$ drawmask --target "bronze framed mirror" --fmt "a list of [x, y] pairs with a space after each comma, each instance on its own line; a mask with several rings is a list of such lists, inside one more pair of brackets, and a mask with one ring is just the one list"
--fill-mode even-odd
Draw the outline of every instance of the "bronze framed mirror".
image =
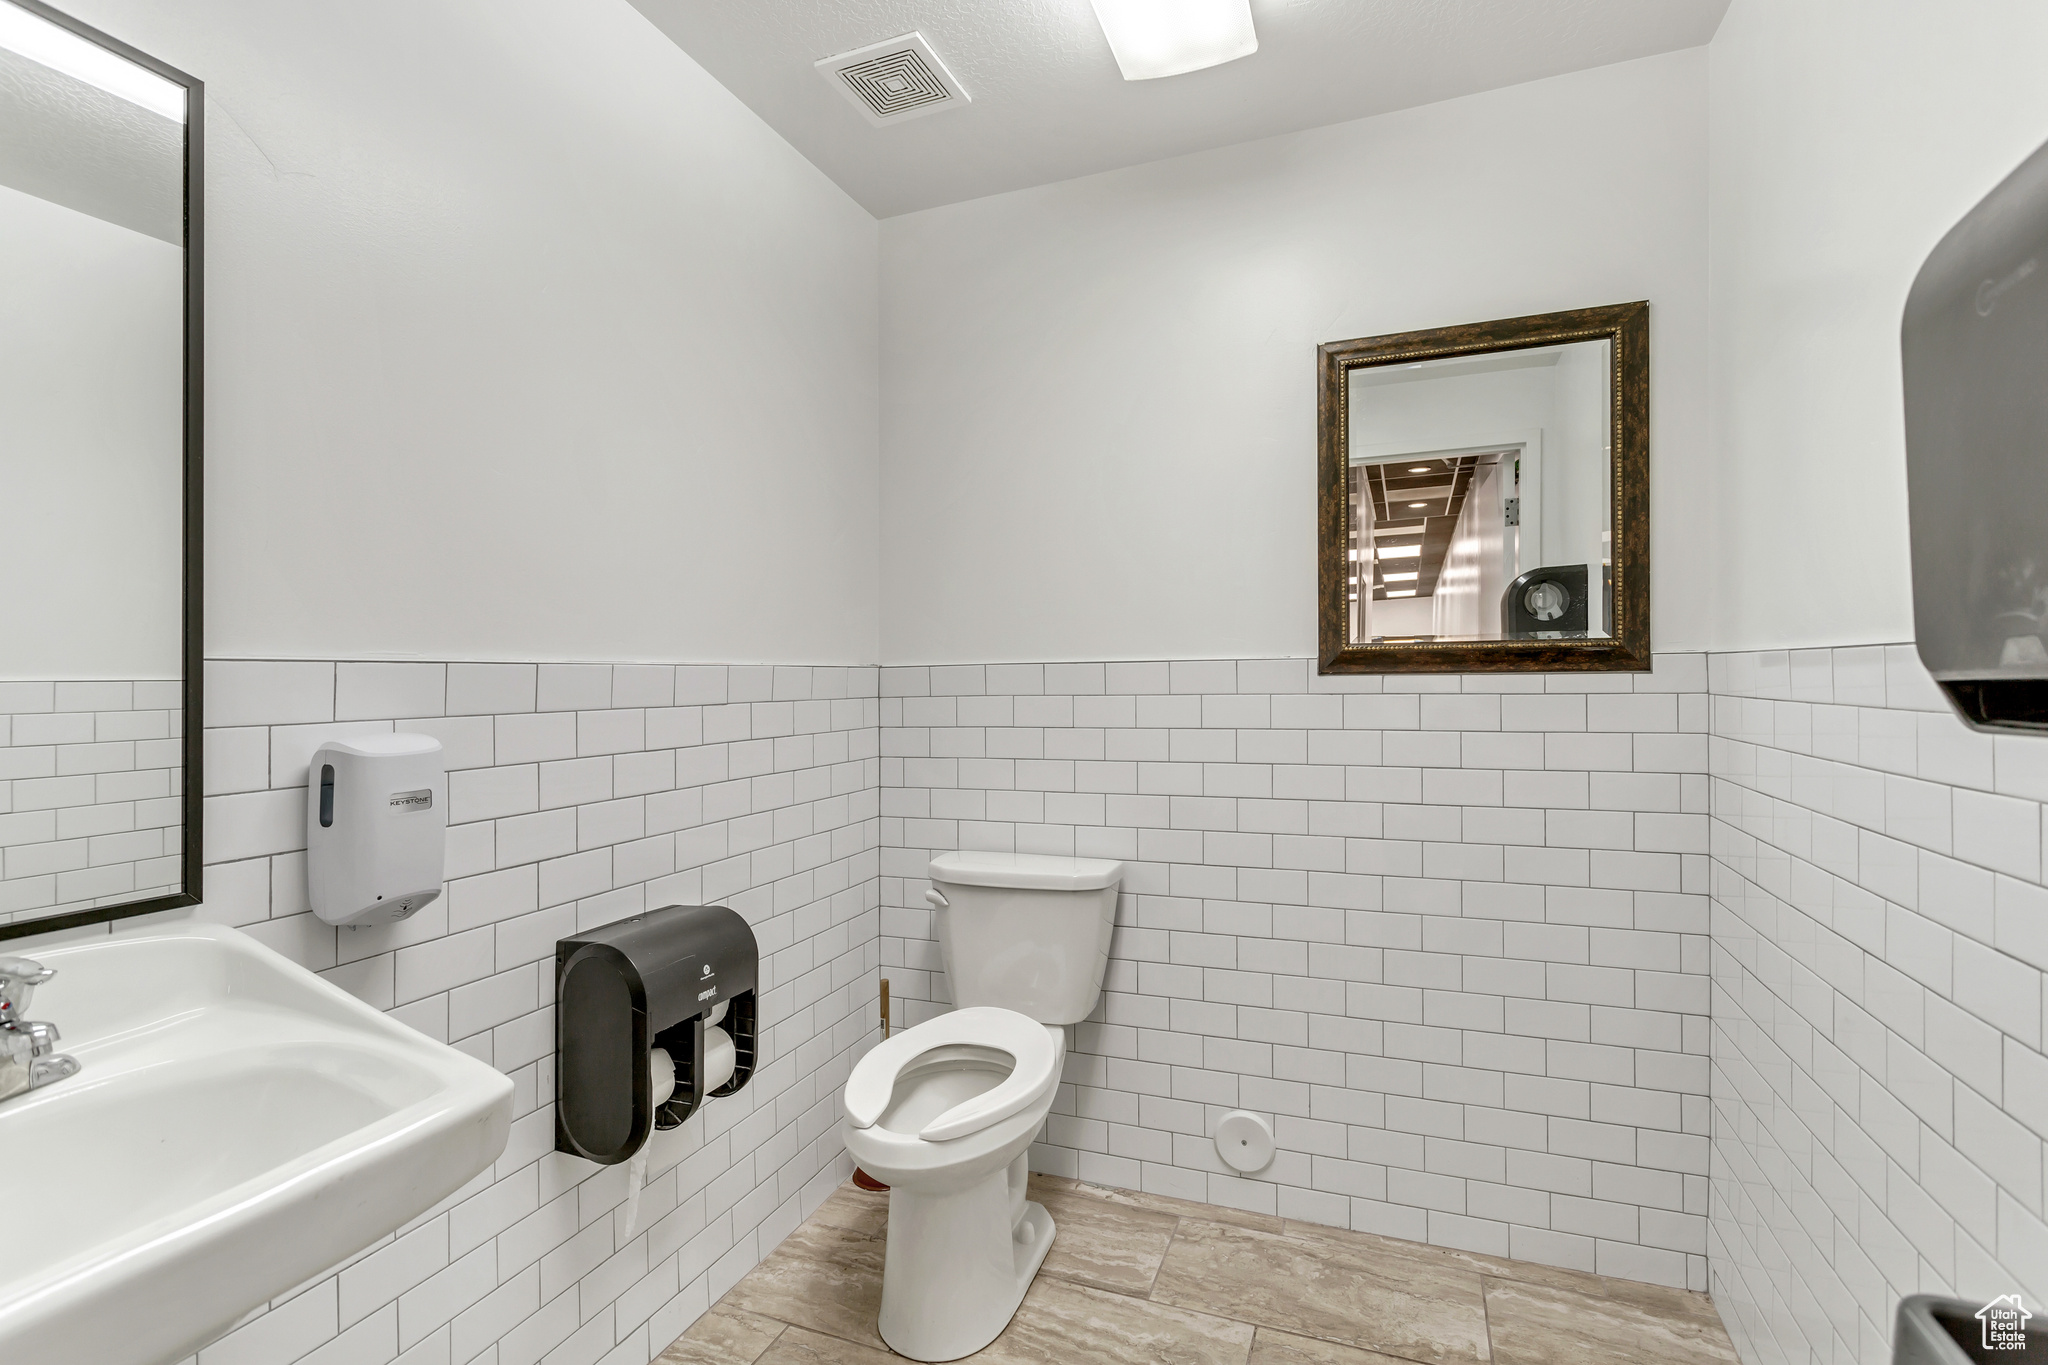
[[1356, 673], [1536, 670], [1649, 670], [1648, 303], [1637, 302], [1324, 344], [1318, 350], [1319, 672]]

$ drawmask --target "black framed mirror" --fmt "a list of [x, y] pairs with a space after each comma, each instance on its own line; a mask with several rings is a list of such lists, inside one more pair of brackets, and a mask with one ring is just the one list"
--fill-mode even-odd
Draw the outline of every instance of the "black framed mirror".
[[0, 0], [0, 297], [0, 582], [0, 867], [0, 940], [198, 903], [201, 869], [201, 628], [203, 88], [201, 81], [35, 0]]
[[1638, 302], [1329, 343], [1318, 349], [1319, 503], [1319, 669], [1324, 673], [1544, 670], [1649, 670], [1648, 303]]

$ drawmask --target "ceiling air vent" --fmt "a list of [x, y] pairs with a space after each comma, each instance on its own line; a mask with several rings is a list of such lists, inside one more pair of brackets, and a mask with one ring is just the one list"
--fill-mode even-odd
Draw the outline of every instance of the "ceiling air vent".
[[971, 102], [969, 97], [918, 31], [820, 60], [815, 65], [820, 74], [837, 87], [876, 126], [892, 124]]

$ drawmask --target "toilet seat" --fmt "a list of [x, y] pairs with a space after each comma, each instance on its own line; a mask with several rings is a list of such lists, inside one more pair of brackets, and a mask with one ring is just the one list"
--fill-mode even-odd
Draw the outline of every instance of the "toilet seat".
[[958, 1010], [903, 1031], [876, 1046], [855, 1066], [845, 1085], [844, 1105], [849, 1125], [860, 1130], [874, 1126], [888, 1108], [901, 1073], [928, 1053], [943, 1047], [966, 1045], [998, 1050], [1015, 1059], [1010, 1074], [993, 1088], [949, 1108], [927, 1123], [916, 1136], [921, 1141], [942, 1142], [970, 1135], [1031, 1108], [1057, 1086], [1058, 1050], [1045, 1025], [1018, 1012], [982, 1005]]

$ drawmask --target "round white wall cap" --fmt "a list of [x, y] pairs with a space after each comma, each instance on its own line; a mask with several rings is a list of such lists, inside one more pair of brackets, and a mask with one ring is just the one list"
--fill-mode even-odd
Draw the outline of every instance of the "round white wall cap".
[[1267, 1120], [1259, 1114], [1240, 1109], [1228, 1112], [1218, 1121], [1214, 1140], [1220, 1157], [1227, 1165], [1242, 1173], [1252, 1173], [1262, 1170], [1272, 1162], [1275, 1152], [1275, 1141], [1272, 1129]]

